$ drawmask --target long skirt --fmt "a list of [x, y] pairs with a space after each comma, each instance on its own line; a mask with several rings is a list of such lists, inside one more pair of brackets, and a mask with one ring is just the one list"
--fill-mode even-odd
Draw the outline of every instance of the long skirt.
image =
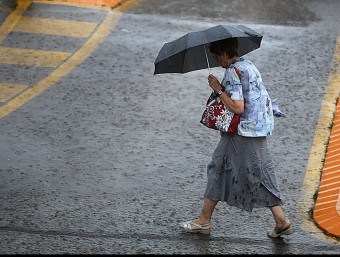
[[221, 139], [213, 154], [211, 163], [207, 166], [207, 183], [204, 197], [212, 200], [226, 202], [228, 205], [235, 206], [243, 210], [250, 212], [256, 207], [269, 207], [283, 204], [280, 195], [280, 191], [278, 186], [274, 169], [274, 165], [267, 143], [267, 137], [246, 137], [235, 135], [233, 137], [226, 133], [221, 133]]

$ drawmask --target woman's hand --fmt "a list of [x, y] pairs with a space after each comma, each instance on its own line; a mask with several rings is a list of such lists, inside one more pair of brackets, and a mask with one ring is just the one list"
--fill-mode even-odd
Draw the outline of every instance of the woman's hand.
[[[222, 101], [227, 107], [229, 110], [237, 114], [241, 114], [244, 110], [244, 100], [233, 100], [225, 93], [224, 93], [219, 96]], [[208, 82], [210, 87], [216, 92], [223, 88], [222, 87], [220, 83], [216, 77], [214, 75], [210, 74], [208, 77]]]
[[216, 77], [214, 75], [210, 74], [208, 77], [208, 82], [210, 87], [216, 92], [220, 90], [221, 88], [222, 90], [222, 87], [220, 83]]

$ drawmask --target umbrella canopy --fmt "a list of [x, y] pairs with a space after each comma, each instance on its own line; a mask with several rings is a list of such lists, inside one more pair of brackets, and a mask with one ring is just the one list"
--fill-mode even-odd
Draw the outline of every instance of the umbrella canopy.
[[238, 38], [238, 53], [240, 57], [260, 47], [262, 35], [243, 25], [218, 25], [204, 30], [194, 32], [190, 32], [175, 40], [164, 44], [157, 57], [155, 63], [155, 69], [154, 74], [169, 73], [185, 73], [196, 70], [219, 66], [219, 64], [210, 52], [208, 48], [211, 42], [229, 38]]

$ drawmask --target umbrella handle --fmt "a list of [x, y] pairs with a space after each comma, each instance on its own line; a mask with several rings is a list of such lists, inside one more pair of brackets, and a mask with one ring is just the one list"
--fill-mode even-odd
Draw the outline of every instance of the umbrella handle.
[[204, 43], [204, 49], [205, 53], [208, 66], [209, 74], [210, 76], [211, 72], [210, 66], [209, 62], [206, 50], [206, 46]]

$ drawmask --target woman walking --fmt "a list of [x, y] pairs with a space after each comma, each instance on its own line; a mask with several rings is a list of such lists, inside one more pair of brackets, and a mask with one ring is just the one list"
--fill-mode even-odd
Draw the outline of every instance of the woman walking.
[[242, 115], [234, 137], [226, 132], [221, 132], [221, 138], [212, 156], [212, 160], [207, 168], [207, 182], [202, 209], [198, 218], [193, 220], [180, 223], [180, 227], [187, 232], [210, 234], [212, 228], [211, 219], [217, 203], [221, 201], [249, 212], [254, 208], [267, 207], [271, 210], [276, 225], [274, 229], [266, 234], [270, 237], [277, 237], [293, 233], [292, 223], [286, 216], [282, 208], [282, 201], [274, 169], [274, 164], [267, 143], [267, 136], [271, 135], [274, 128], [274, 120], [272, 102], [263, 84], [261, 76], [258, 70], [250, 61], [238, 56], [238, 42], [236, 38], [230, 38], [210, 43], [210, 50], [220, 65], [226, 69], [221, 84], [213, 74], [208, 76], [209, 86], [213, 89], [230, 111]]

